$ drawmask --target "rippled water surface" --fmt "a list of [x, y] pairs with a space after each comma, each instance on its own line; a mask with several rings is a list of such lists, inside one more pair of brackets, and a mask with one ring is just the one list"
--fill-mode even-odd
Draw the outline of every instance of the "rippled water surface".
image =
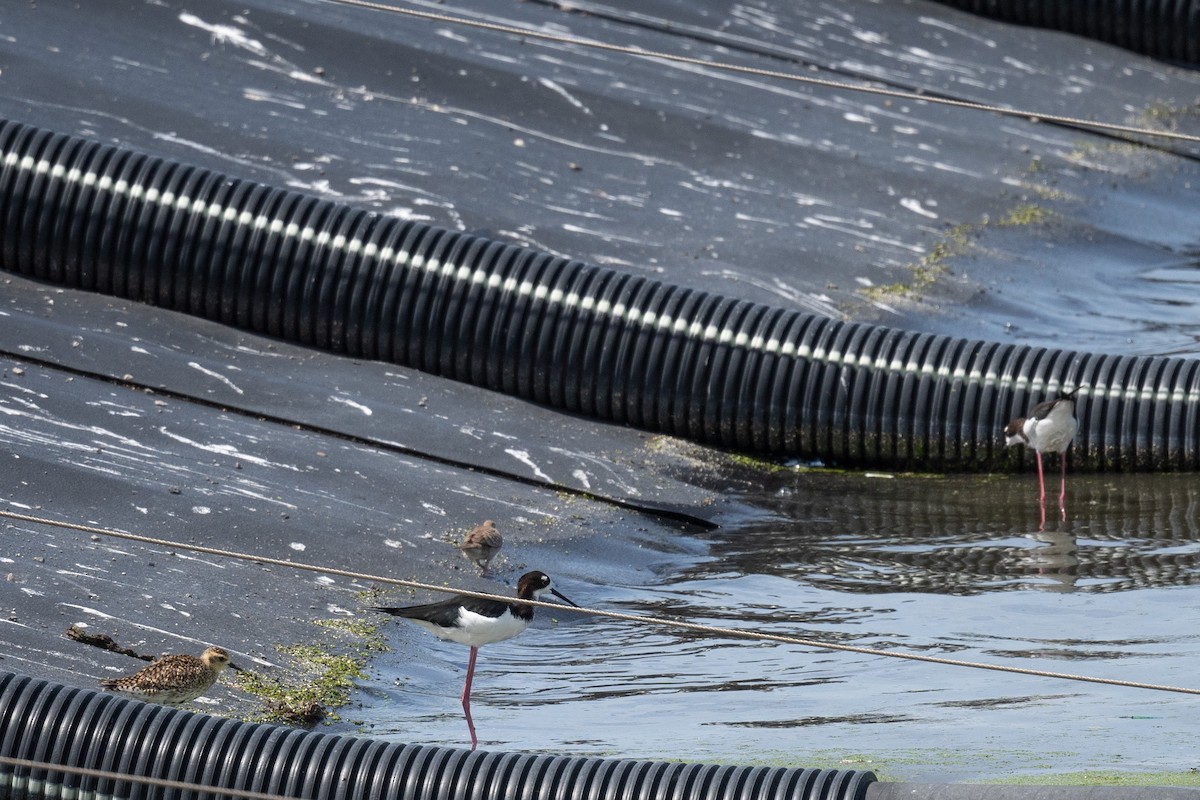
[[[1177, 686], [1197, 687], [1200, 538], [1200, 482], [1193, 476], [1072, 476], [1065, 521], [1054, 498], [1042, 520], [1032, 476], [929, 478], [794, 473], [784, 470], [741, 482], [733, 491], [758, 509], [740, 524], [647, 547], [644, 564], [623, 565], [546, 548], [509, 556], [556, 575], [560, 588], [580, 605], [909, 653]], [[1197, 696], [1110, 686], [668, 630], [625, 621], [541, 612], [533, 628], [517, 639], [483, 648], [476, 673], [473, 710], [482, 749], [628, 757], [876, 768], [895, 780], [969, 780], [1092, 769], [1183, 772], [1195, 765]], [[404, 742], [460, 746], [468, 740], [458, 701], [468, 650], [406, 625], [386, 629], [395, 651], [380, 658], [344, 725]]]

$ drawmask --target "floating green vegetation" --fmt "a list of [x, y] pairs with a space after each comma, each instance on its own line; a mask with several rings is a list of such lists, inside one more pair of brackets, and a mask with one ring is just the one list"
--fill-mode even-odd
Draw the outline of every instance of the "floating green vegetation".
[[1010, 210], [995, 223], [1000, 227], [1012, 227], [1045, 224], [1052, 216], [1052, 212], [1036, 204], [1024, 204]]
[[973, 246], [972, 239], [974, 228], [968, 224], [960, 224], [949, 229], [944, 235], [918, 263], [906, 265], [912, 277], [909, 281], [865, 288], [859, 293], [871, 302], [880, 302], [890, 298], [919, 296], [930, 288], [949, 272], [948, 260], [966, 253]]
[[788, 468], [780, 461], [766, 456], [737, 452], [727, 452], [723, 454], [725, 460], [730, 464], [749, 469], [768, 472], [781, 472]]
[[1163, 786], [1186, 787], [1200, 786], [1200, 772], [1190, 770], [1186, 772], [1160, 772], [1156, 773], [1136, 772], [1118, 772], [1103, 770], [1086, 770], [1081, 772], [1015, 776], [988, 782], [1023, 785], [1065, 785], [1088, 786]]
[[881, 781], [890, 782], [910, 780], [913, 768], [925, 768], [932, 763], [950, 767], [957, 767], [970, 762], [970, 757], [957, 751], [947, 750], [896, 752], [879, 755], [829, 750], [819, 750], [798, 754], [794, 751], [773, 756], [764, 754], [750, 762], [768, 766], [795, 767], [798, 763], [807, 768], [870, 771]]
[[[911, 276], [910, 280], [860, 289], [858, 293], [870, 302], [885, 302], [899, 298], [909, 298], [918, 299], [949, 273], [951, 260], [967, 253], [975, 246], [975, 238], [980, 231], [990, 225], [1007, 228], [1045, 224], [1054, 217], [1053, 212], [1036, 203], [1024, 203], [1010, 209], [995, 221], [974, 225], [965, 223], [951, 227], [920, 261], [906, 266]], [[1035, 160], [1036, 169], [1041, 169], [1040, 161]], [[1049, 198], [1053, 196], [1054, 190], [1047, 190]]]
[[[1189, 787], [1200, 786], [1200, 771], [1166, 772], [1125, 772], [1113, 770], [1086, 770], [1064, 773], [1049, 772], [1056, 760], [1068, 754], [1052, 752], [1001, 751], [994, 753], [931, 749], [927, 750], [893, 751], [877, 754], [850, 753], [827, 750], [814, 751], [801, 754], [790, 752], [778, 755], [762, 754], [753, 762], [771, 766], [793, 766], [800, 762], [807, 768], [870, 770], [879, 780], [890, 782], [924, 779], [928, 772], [946, 770], [959, 776], [966, 770], [987, 777], [965, 781], [960, 778], [954, 781], [964, 783], [1051, 786], [1158, 786]], [[1012, 774], [1019, 770], [1032, 770], [1023, 774]]]
[[668, 447], [670, 437], [661, 434], [657, 434], [648, 438], [643, 447], [652, 452], [660, 452]]
[[1134, 120], [1135, 125], [1153, 130], [1174, 132], [1179, 130], [1181, 121], [1195, 120], [1200, 112], [1195, 106], [1184, 108], [1160, 101], [1149, 104]]
[[[1113, 165], [1128, 175], [1130, 169], [1139, 165], [1142, 158], [1163, 159], [1164, 152], [1146, 144], [1154, 139], [1152, 134], [1147, 137], [1138, 137], [1142, 142], [1132, 138], [1111, 139], [1101, 145], [1093, 143], [1077, 143], [1064, 158], [1070, 163], [1089, 167], [1098, 167], [1111, 173]], [[1194, 105], [1180, 106], [1160, 101], [1150, 103], [1138, 113], [1130, 115], [1127, 121], [1131, 127], [1167, 133], [1193, 133], [1200, 118], [1200, 107]]]
[[[1024, 190], [1047, 200], [1066, 201], [1071, 199], [1071, 194], [1052, 184], [1058, 179], [1048, 168], [1040, 155], [1034, 155], [1025, 170], [1024, 174], [1015, 176]], [[1081, 150], [1067, 156], [1065, 160], [1073, 162], [1081, 161], [1085, 158], [1084, 151], [1092, 145], [1084, 144]]]
[[[292, 662], [289, 666], [270, 674], [256, 671], [241, 673], [237, 683], [242, 690], [259, 698], [263, 709], [250, 721], [283, 723], [308, 727], [322, 720], [332, 722], [341, 720], [335, 710], [347, 704], [356, 679], [367, 677], [363, 671], [369, 654], [388, 650], [378, 624], [359, 619], [338, 618], [314, 621], [316, 625], [345, 634], [340, 642], [282, 645], [276, 648]], [[349, 652], [335, 652], [338, 645]]]
[[[1122, 771], [1115, 769], [1087, 769], [1069, 772], [1053, 772], [1054, 765], [1077, 758], [1077, 753], [1051, 750], [1027, 751], [1018, 750], [972, 751], [933, 748], [929, 749], [893, 750], [869, 754], [836, 750], [790, 751], [783, 753], [759, 753], [752, 763], [775, 766], [794, 766], [798, 763], [810, 768], [870, 770], [882, 781], [923, 781], [932, 773], [949, 773], [953, 782], [965, 784], [998, 784], [1044, 786], [1163, 786], [1188, 787], [1200, 786], [1200, 769], [1169, 772]], [[983, 777], [962, 779], [964, 773]]]
[[350, 656], [332, 654], [312, 645], [295, 645], [278, 649], [296, 661], [297, 672], [280, 676], [254, 672], [243, 675], [239, 680], [239, 687], [263, 700], [263, 710], [251, 721], [283, 723], [304, 726], [310, 726], [322, 720], [335, 721], [339, 718], [334, 710], [347, 702], [355, 678], [364, 677], [360, 663]]
[[364, 654], [387, 652], [389, 649], [383, 636], [381, 625], [364, 618], [352, 618], [341, 617], [314, 621], [315, 625], [347, 633], [356, 637], [357, 651]]
[[907, 478], [933, 478], [944, 477], [944, 473], [864, 469], [860, 467], [827, 466], [819, 463], [796, 463], [792, 457], [776, 456], [712, 449], [707, 457], [708, 461], [725, 469], [741, 470], [761, 476], [824, 475], [836, 475], [859, 476], [872, 479]]
[[[379, 605], [384, 602], [385, 598], [400, 587], [391, 587], [387, 590], [377, 585], [371, 588], [359, 591], [356, 595], [360, 607], [369, 607]], [[368, 626], [377, 631], [380, 625], [361, 620], [354, 623]], [[410, 596], [415, 596], [415, 589], [409, 588]], [[328, 627], [334, 627], [335, 620], [330, 620]], [[319, 620], [316, 624], [323, 624]]]

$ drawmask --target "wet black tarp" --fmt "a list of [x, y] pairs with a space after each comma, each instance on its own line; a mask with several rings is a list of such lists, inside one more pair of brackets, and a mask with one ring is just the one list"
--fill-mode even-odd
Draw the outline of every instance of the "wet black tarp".
[[[1196, 353], [1196, 145], [1147, 139], [1148, 148], [1078, 127], [630, 55], [329, 2], [66, 2], [11, 3], [0, 16], [0, 116], [422, 221], [491, 236], [709, 291], [841, 317], [967, 336], [1117, 352]], [[688, 543], [689, 521], [656, 513], [663, 508], [715, 522], [752, 512], [721, 497], [719, 468], [701, 468], [682, 445], [389, 366], [324, 355], [129, 302], [51, 287], [0, 275], [0, 503], [13, 510], [236, 550], [403, 577], [469, 581], [447, 541], [484, 517], [505, 521], [515, 565], [538, 566], [574, 582], [636, 584]], [[403, 7], [770, 70], [1124, 124], [1195, 130], [1200, 78], [1191, 70], [1062, 33], [1013, 27], [926, 2], [702, 2], [556, 3], [465, 0]], [[61, 639], [67, 624], [83, 621], [153, 651], [213, 641], [275, 663], [277, 642], [312, 637], [311, 618], [352, 613], [369, 584], [26, 524], [3, 524], [3, 667], [87, 687], [128, 662]]]
[[[472, 231], [729, 295], [826, 313], [994, 339], [1017, 336], [1039, 343], [1056, 338], [1047, 320], [1069, 317], [1072, 348], [1113, 352], [1134, 332], [1174, 350], [1195, 344], [1196, 330], [1162, 301], [1194, 285], [1185, 273], [1196, 241], [1187, 222], [1194, 208], [1195, 145], [1156, 141], [1161, 149], [1139, 149], [1072, 127], [586, 48], [322, 1], [296, 3], [107, 3], [84, 10], [67, 3], [21, 4], [5, 13], [1, 115], [461, 230]], [[751, 67], [1086, 119], [1188, 130], [1200, 89], [1196, 72], [1067, 34], [1006, 25], [928, 2], [565, 4], [491, 1], [408, 8]], [[959, 224], [977, 244], [914, 303], [891, 295], [865, 299], [864, 287], [914, 283], [910, 270]], [[1032, 204], [1053, 212], [1052, 229], [1006, 235], [1000, 224], [1012, 210]], [[1080, 285], [1080, 270], [1131, 301], [1107, 312]], [[1035, 297], [1025, 294], [1025, 282], [1044, 267], [1060, 267]], [[1162, 342], [1138, 318], [1186, 328]]]

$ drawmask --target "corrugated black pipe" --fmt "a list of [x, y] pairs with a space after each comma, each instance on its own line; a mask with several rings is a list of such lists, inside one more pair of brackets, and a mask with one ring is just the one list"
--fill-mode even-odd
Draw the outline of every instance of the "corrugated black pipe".
[[[419, 800], [470, 798], [517, 800], [862, 800], [875, 775], [862, 771], [690, 764], [488, 752], [409, 745], [217, 718], [0, 672], [0, 756], [17, 759], [297, 798]], [[98, 797], [163, 799], [204, 796], [158, 786], [0, 764], [0, 795], [7, 798]]]
[[1060, 30], [1110, 43], [1129, 50], [1165, 60], [1193, 62], [1200, 61], [1200, 0], [1009, 0], [938, 0], [943, 3], [979, 14], [1024, 25]]
[[994, 469], [1007, 457], [999, 432], [1007, 421], [1064, 387], [1083, 386], [1076, 405], [1081, 424], [1072, 456], [1075, 469], [1194, 470], [1200, 465], [1200, 360], [1100, 355], [966, 340], [850, 323], [713, 295], [493, 241], [415, 223], [12, 122], [0, 122], [0, 268], [58, 284], [121, 296], [355, 357], [386, 360], [580, 413], [741, 450], [783, 454], [848, 466], [945, 470]]
[[[10, 800], [40, 800], [63, 797], [174, 800], [187, 797], [218, 797], [156, 783], [168, 781], [246, 792], [324, 800], [440, 800], [454, 798], [525, 800], [909, 800], [1196, 800], [1200, 789], [1164, 787], [1024, 786], [884, 783], [867, 771], [692, 764], [500, 753], [411, 745], [216, 718], [0, 671], [0, 756], [49, 766], [30, 767], [0, 763], [0, 795]], [[143, 779], [123, 780], [54, 770], [53, 766], [79, 768]]]

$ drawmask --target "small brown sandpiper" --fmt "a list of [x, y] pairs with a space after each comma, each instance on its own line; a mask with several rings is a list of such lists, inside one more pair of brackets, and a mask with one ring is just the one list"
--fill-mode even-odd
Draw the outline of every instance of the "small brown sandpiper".
[[101, 680], [100, 684], [103, 688], [140, 700], [168, 705], [180, 705], [195, 699], [205, 692], [214, 684], [223, 668], [230, 667], [241, 672], [241, 667], [233, 664], [227, 651], [219, 647], [208, 647], [199, 657], [182, 654], [167, 655], [157, 660], [138, 672], [125, 677]]
[[500, 550], [503, 544], [502, 536], [496, 528], [493, 520], [489, 519], [472, 529], [463, 539], [459, 548], [466, 557], [480, 567], [481, 571], [485, 574], [491, 561]]

